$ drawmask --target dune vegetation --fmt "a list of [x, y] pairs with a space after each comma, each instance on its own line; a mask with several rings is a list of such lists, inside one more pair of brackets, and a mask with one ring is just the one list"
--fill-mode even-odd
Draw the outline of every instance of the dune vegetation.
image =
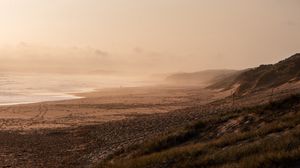
[[291, 167], [299, 165], [300, 157], [300, 95], [292, 95], [290, 97], [274, 102], [268, 104], [244, 108], [213, 114], [204, 120], [200, 120], [190, 125], [184, 126], [181, 130], [177, 130], [169, 134], [151, 139], [144, 143], [130, 147], [111, 156], [106, 162], [98, 166], [100, 167], [117, 168], [174, 167], [242, 167], [246, 168], [269, 167]]

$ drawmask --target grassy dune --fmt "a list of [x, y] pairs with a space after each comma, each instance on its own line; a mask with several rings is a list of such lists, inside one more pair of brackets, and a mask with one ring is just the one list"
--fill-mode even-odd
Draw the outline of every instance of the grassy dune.
[[181, 129], [164, 136], [154, 138], [142, 144], [133, 146], [113, 155], [104, 163], [97, 167], [119, 168], [172, 167], [239, 167], [247, 168], [268, 167], [291, 167], [299, 165], [300, 157], [300, 95], [294, 95], [282, 100], [265, 105], [258, 106], [213, 114], [204, 120], [198, 121]]

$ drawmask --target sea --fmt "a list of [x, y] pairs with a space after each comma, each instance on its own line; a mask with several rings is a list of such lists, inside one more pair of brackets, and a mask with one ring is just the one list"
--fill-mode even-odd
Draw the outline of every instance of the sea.
[[127, 77], [100, 75], [81, 75], [57, 74], [19, 73], [0, 73], [0, 106], [7, 105], [11, 105], [33, 103], [48, 101], [52, 101], [74, 99], [82, 98], [74, 95], [74, 93], [89, 92], [93, 91], [97, 89], [120, 87], [131, 87], [143, 85], [143, 83], [134, 77]]

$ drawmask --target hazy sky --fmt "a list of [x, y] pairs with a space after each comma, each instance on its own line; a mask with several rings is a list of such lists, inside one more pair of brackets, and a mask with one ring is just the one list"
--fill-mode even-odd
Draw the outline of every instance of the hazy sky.
[[86, 67], [90, 63], [99, 69], [142, 70], [146, 72], [175, 71], [193, 71], [205, 69], [226, 68], [238, 68], [251, 67], [263, 63], [273, 63], [283, 58], [300, 51], [300, 0], [295, 0], [0, 0], [0, 57], [1, 65], [10, 66], [14, 61], [18, 60], [14, 66], [21, 65], [23, 61], [28, 64], [36, 61], [37, 56], [40, 62], [52, 60], [52, 63], [68, 66], [66, 61], [61, 58], [71, 59], [74, 55], [79, 64], [84, 59]]

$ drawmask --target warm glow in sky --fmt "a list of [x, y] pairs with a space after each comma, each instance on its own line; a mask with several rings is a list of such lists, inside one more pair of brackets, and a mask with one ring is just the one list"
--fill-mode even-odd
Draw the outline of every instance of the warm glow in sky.
[[[84, 59], [88, 54], [91, 63], [99, 69], [120, 70], [129, 70], [134, 71], [138, 69], [153, 73], [179, 71], [193, 71], [205, 69], [226, 68], [242, 68], [255, 66], [262, 63], [273, 63], [300, 51], [300, 0], [294, 0], [0, 0], [0, 53], [1, 65], [11, 63], [19, 59], [18, 65], [23, 63], [23, 58], [26, 63], [37, 61], [33, 57], [38, 57], [58, 64], [63, 62], [55, 60], [56, 57], [71, 59], [73, 54]], [[99, 60], [96, 65], [94, 59]], [[90, 62], [86, 61], [86, 67]]]

